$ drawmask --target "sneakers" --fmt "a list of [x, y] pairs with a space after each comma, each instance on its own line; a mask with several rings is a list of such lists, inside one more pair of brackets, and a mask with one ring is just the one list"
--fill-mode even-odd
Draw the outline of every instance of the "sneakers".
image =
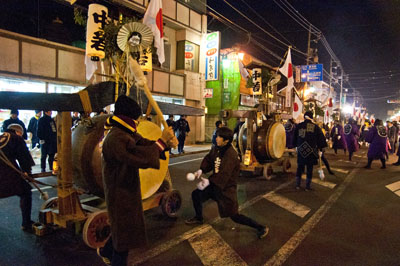
[[203, 224], [203, 220], [199, 220], [198, 218], [194, 217], [192, 218], [190, 218], [186, 220], [185, 219], [185, 223], [189, 225], [198, 224]]
[[268, 235], [269, 229], [270, 228], [266, 227], [261, 230], [258, 230], [257, 233], [257, 237], [260, 239], [264, 238]]
[[300, 190], [302, 188], [300, 186], [296, 186], [295, 188], [296, 190]]
[[110, 265], [111, 265], [111, 263], [110, 259], [101, 255], [101, 251], [100, 249], [102, 248], [97, 248], [97, 255], [102, 259], [105, 264]]
[[311, 188], [305, 188], [305, 190], [306, 192], [314, 190]]

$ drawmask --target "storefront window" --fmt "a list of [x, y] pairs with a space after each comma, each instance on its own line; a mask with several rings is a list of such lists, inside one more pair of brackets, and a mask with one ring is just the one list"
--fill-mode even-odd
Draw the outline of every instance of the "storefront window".
[[35, 82], [16, 79], [0, 78], [0, 91], [8, 91], [25, 92], [29, 92], [44, 93], [46, 89], [46, 85], [45, 82]]
[[191, 42], [187, 41], [178, 41], [177, 44], [177, 61], [176, 66], [177, 70], [182, 69], [198, 73], [199, 71], [199, 52], [200, 48], [199, 45], [197, 45]]
[[76, 93], [83, 89], [85, 88], [83, 87], [78, 86], [74, 86], [55, 84], [49, 84], [48, 91], [48, 93]]

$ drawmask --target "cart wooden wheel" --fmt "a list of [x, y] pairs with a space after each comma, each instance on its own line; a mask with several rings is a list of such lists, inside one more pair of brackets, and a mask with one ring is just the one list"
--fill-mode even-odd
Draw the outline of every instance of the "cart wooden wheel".
[[111, 228], [109, 223], [107, 211], [103, 210], [103, 211], [94, 212], [89, 214], [83, 228], [82, 235], [84, 242], [90, 247], [95, 249], [104, 246], [111, 234]]
[[263, 167], [263, 175], [267, 180], [271, 180], [272, 178], [273, 170], [272, 165], [268, 163], [269, 164], [265, 164]]
[[49, 208], [52, 209], [56, 208], [58, 205], [58, 197], [53, 197], [51, 198], [50, 198], [44, 202], [41, 206], [40, 210], [44, 210]]
[[283, 171], [283, 173], [288, 173], [291, 167], [291, 163], [289, 158], [285, 158], [283, 161], [282, 167]]
[[177, 190], [170, 190], [172, 191], [167, 191], [163, 196], [161, 200], [161, 206], [163, 214], [169, 217], [173, 218], [177, 216], [177, 212], [178, 212], [181, 206], [182, 202], [182, 198], [180, 192]]

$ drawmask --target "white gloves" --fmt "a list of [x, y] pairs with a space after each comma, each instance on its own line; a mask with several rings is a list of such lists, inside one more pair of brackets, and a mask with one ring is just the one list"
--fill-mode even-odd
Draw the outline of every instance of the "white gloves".
[[342, 139], [341, 138], [341, 136], [338, 136], [338, 140]]
[[197, 188], [200, 190], [204, 190], [210, 183], [208, 179], [206, 178], [201, 177], [201, 181], [197, 184]]
[[198, 170], [193, 173], [187, 173], [186, 177], [188, 181], [192, 181], [196, 179], [196, 178], [200, 178], [202, 174], [202, 170], [200, 169]]
[[322, 153], [323, 155], [322, 151], [319, 151], [318, 153], [320, 158], [321, 156], [322, 158]]
[[41, 145], [45, 143], [45, 140], [40, 140], [39, 142]]

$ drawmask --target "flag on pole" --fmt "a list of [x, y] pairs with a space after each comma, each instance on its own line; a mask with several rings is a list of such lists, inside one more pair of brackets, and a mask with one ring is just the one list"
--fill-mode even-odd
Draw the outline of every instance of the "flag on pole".
[[157, 49], [158, 59], [161, 65], [165, 60], [164, 48], [163, 29], [162, 3], [162, 0], [151, 0], [148, 6], [145, 14], [143, 20], [143, 24], [147, 25], [152, 30], [154, 37], [154, 45]]
[[300, 99], [295, 92], [293, 107], [293, 111], [292, 115], [294, 119], [297, 119], [302, 113], [303, 105]]
[[290, 47], [289, 47], [285, 62], [282, 68], [279, 68], [279, 70], [287, 79], [287, 86], [285, 87], [286, 91], [285, 98], [286, 98], [285, 102], [285, 106], [287, 107], [291, 107], [291, 103], [292, 99], [291, 100], [292, 92], [291, 94], [293, 86], [294, 88], [293, 69], [291, 59], [291, 52]]
[[375, 118], [373, 113], [370, 117], [370, 121], [372, 125], [373, 124], [375, 123]]
[[247, 70], [244, 66], [242, 61], [238, 58], [239, 68], [240, 73], [243, 79], [247, 81], [249, 77], [249, 74]]

